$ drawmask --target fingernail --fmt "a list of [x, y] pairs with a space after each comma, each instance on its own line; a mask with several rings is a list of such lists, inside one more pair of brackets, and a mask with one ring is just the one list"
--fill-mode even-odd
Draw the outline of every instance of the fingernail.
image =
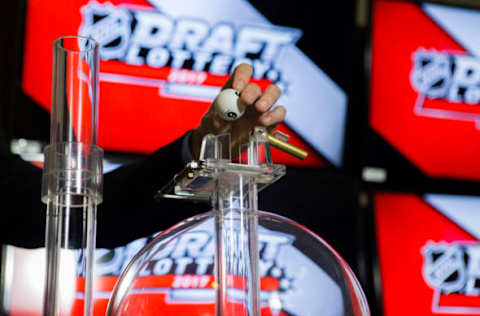
[[236, 80], [233, 85], [233, 88], [237, 90], [241, 90], [246, 86], [246, 82], [242, 80]]
[[265, 111], [267, 107], [267, 105], [266, 101], [262, 100], [261, 100], [257, 102], [257, 106], [258, 110]]
[[264, 125], [268, 125], [270, 124], [272, 120], [271, 115], [266, 115], [268, 116], [265, 116], [262, 120], [264, 124]]
[[250, 91], [245, 91], [244, 96], [243, 94], [242, 99], [248, 104], [253, 104], [255, 102], [255, 98], [254, 94]]

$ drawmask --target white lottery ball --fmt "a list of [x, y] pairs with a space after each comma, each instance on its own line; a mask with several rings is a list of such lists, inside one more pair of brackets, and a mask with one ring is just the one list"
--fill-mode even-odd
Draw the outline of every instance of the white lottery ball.
[[214, 102], [214, 108], [217, 113], [225, 120], [229, 121], [233, 121], [239, 118], [244, 114], [246, 106], [244, 102], [239, 99], [240, 93], [233, 89], [223, 89], [216, 98]]

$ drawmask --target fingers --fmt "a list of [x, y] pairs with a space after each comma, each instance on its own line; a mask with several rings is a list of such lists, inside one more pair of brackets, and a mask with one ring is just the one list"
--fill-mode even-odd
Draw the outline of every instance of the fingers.
[[246, 105], [255, 104], [255, 108], [258, 113], [263, 113], [269, 111], [272, 106], [277, 102], [281, 95], [281, 89], [275, 85], [271, 85], [268, 87], [263, 95], [259, 86], [255, 84], [248, 84], [245, 88], [240, 95], [241, 99]]
[[230, 88], [240, 91], [246, 87], [253, 73], [253, 68], [248, 64], [244, 63], [239, 65], [238, 65], [235, 69], [233, 73], [229, 78], [223, 87], [223, 89]]
[[271, 126], [275, 126], [282, 122], [285, 118], [286, 114], [286, 110], [284, 106], [279, 106], [275, 107], [272, 111], [263, 113], [260, 117], [259, 119], [259, 123], [267, 127]]
[[247, 64], [240, 64], [235, 69], [225, 84], [222, 89], [232, 88], [240, 92], [240, 98], [245, 104], [249, 106], [242, 117], [234, 121], [225, 121], [216, 112], [213, 103], [208, 111], [203, 117], [200, 124], [194, 131], [191, 138], [191, 145], [193, 156], [198, 157], [201, 141], [204, 135], [211, 133], [218, 135], [224, 133], [230, 133], [232, 137], [232, 144], [238, 144], [243, 143], [248, 140], [249, 132], [256, 126], [261, 125], [266, 127], [270, 132], [285, 119], [286, 109], [282, 106], [271, 108], [277, 102], [281, 95], [281, 91], [279, 87], [275, 85], [269, 85], [263, 93], [258, 85], [250, 82], [253, 72], [253, 68]]
[[278, 86], [274, 85], [269, 85], [271, 86], [268, 86], [264, 93], [258, 100], [255, 104], [255, 108], [256, 108], [258, 112], [262, 113], [268, 111], [277, 101], [280, 98], [281, 94], [281, 90]]
[[255, 84], [249, 84], [240, 92], [240, 97], [243, 102], [248, 105], [254, 104], [256, 101], [261, 95], [261, 90], [259, 86]]
[[232, 74], [223, 87], [223, 89], [230, 88], [240, 91], [242, 100], [247, 104], [255, 104], [256, 110], [260, 113], [264, 113], [270, 109], [280, 97], [281, 93], [281, 89], [275, 85], [269, 85], [262, 96], [261, 89], [256, 85], [252, 84], [248, 84], [253, 73], [253, 68], [248, 64], [244, 63], [237, 66]]
[[284, 120], [286, 114], [286, 110], [283, 106], [279, 106], [272, 110], [271, 109], [273, 105], [277, 102], [281, 95], [281, 89], [277, 86], [273, 84], [267, 87], [267, 88], [263, 94], [259, 86], [249, 82], [253, 73], [252, 67], [248, 64], [239, 64], [222, 89], [232, 88], [240, 92], [240, 97], [243, 102], [248, 105], [254, 104], [255, 111], [249, 111], [249, 115], [245, 115], [245, 120], [251, 120], [251, 124], [260, 124], [267, 127], [276, 126]]

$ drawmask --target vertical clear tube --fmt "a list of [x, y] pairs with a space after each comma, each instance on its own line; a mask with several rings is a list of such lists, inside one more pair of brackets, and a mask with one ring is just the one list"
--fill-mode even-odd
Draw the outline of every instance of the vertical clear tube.
[[[47, 204], [46, 237], [47, 265], [43, 315], [69, 314], [73, 310], [83, 309], [83, 315], [91, 315], [93, 310], [93, 266], [96, 232], [96, 214], [97, 206], [102, 200], [102, 170], [103, 150], [96, 145], [97, 135], [98, 45], [93, 39], [74, 36], [58, 38], [54, 43], [53, 52], [53, 71], [50, 145], [45, 148], [45, 162], [42, 187], [42, 201]], [[83, 292], [83, 307], [74, 306], [74, 298], [79, 296], [79, 292]]]
[[222, 186], [218, 200], [216, 219], [216, 279], [218, 284], [216, 309], [216, 315], [244, 315], [255, 316], [260, 315], [260, 295], [258, 265], [258, 250], [257, 229], [258, 221], [256, 211], [256, 186], [249, 177], [241, 175], [231, 175], [225, 179], [219, 179], [220, 182], [227, 181]]
[[[216, 301], [216, 315], [232, 315], [259, 316], [261, 312], [260, 281], [259, 268], [257, 198], [258, 194], [254, 176], [239, 172], [226, 172], [217, 178], [217, 198], [215, 226], [216, 234], [216, 278], [218, 287]], [[265, 162], [265, 141], [256, 134], [251, 138], [248, 148], [248, 161], [242, 161], [252, 165], [258, 165]]]

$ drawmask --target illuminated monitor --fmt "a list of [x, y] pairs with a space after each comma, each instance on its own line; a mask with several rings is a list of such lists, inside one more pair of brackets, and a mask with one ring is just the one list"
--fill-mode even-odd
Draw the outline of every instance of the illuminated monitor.
[[[311, 155], [303, 162], [275, 150], [274, 160], [279, 163], [311, 167], [329, 166], [342, 167], [344, 148], [348, 97], [346, 91], [309, 58], [296, 44], [305, 32], [316, 32], [314, 25], [308, 30], [290, 26], [272, 24], [255, 6], [244, 0], [217, 1], [131, 0], [99, 1], [92, 0], [50, 1], [26, 0], [21, 87], [22, 93], [43, 109], [50, 108], [52, 43], [56, 38], [66, 35], [80, 35], [93, 37], [100, 42], [100, 80], [99, 145], [108, 151], [145, 154], [151, 152], [181, 136], [190, 129], [196, 127], [233, 68], [244, 61], [254, 67], [253, 81], [263, 89], [273, 82], [282, 88], [284, 96], [276, 103], [286, 106], [288, 114], [285, 123], [278, 128], [291, 136], [290, 142], [308, 150]], [[344, 60], [325, 60], [324, 63], [344, 64]]]
[[479, 268], [480, 252], [480, 214], [479, 210], [480, 196], [431, 193], [422, 194], [404, 193], [378, 192], [373, 194], [372, 205], [375, 226], [376, 252], [377, 263], [373, 267], [378, 267], [375, 285], [378, 294], [376, 306], [383, 306], [383, 315], [480, 315], [480, 272]]
[[423, 2], [373, 0], [371, 27], [371, 52], [368, 124], [370, 129], [366, 144], [366, 160], [363, 165], [383, 168], [392, 181], [422, 177], [432, 179], [479, 181], [480, 177], [480, 100], [480, 40], [476, 32], [480, 27], [480, 10]]

